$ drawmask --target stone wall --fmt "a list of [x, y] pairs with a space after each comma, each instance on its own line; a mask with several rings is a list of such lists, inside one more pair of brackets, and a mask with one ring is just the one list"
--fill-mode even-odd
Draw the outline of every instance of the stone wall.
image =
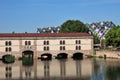
[[120, 51], [96, 51], [96, 56], [102, 56], [106, 55], [107, 57], [116, 58], [120, 58]]

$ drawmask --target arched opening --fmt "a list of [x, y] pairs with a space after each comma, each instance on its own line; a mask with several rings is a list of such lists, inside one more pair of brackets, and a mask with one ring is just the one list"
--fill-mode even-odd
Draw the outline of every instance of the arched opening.
[[7, 55], [2, 56], [2, 61], [5, 63], [14, 63], [15, 61], [15, 57], [14, 56], [10, 54], [5, 54]]
[[33, 59], [34, 57], [33, 51], [27, 50], [28, 51], [23, 51], [22, 54], [22, 61], [23, 65], [28, 66], [29, 66], [33, 65], [34, 61]]
[[72, 58], [76, 60], [80, 60], [83, 59], [83, 53], [79, 52], [75, 53], [74, 53], [72, 57]]
[[41, 55], [41, 60], [52, 60], [52, 54], [48, 53], [45, 53]]
[[66, 53], [60, 53], [55, 57], [58, 59], [67, 59], [68, 58], [68, 54]]

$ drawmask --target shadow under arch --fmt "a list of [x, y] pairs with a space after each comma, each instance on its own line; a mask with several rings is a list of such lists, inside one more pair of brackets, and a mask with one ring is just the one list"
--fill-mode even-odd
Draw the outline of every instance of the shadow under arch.
[[22, 52], [22, 64], [25, 66], [32, 66], [34, 62], [33, 58], [34, 60], [34, 52], [30, 50], [26, 50]]
[[15, 56], [14, 56], [11, 54], [5, 54], [7, 55], [3, 55], [2, 58], [2, 62], [7, 64], [12, 63], [16, 62], [15, 61]]
[[72, 58], [75, 60], [82, 60], [83, 58], [83, 53], [79, 52], [77, 52], [73, 54]]
[[68, 54], [66, 53], [59, 53], [58, 55], [57, 53], [56, 59], [67, 59], [68, 58]]
[[52, 60], [52, 54], [48, 53], [43, 53], [45, 54], [42, 54], [40, 58], [42, 59], [40, 60]]

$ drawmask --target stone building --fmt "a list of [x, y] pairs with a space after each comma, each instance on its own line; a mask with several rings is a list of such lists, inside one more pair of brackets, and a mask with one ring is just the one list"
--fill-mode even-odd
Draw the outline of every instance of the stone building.
[[43, 54], [48, 53], [52, 55], [52, 57], [56, 56], [61, 53], [65, 53], [69, 55], [67, 56], [70, 57], [75, 53], [80, 52], [84, 54], [91, 54], [93, 51], [93, 37], [90, 35], [86, 33], [0, 33], [0, 57], [1, 59], [3, 55], [10, 54], [14, 55], [16, 58], [23, 57], [21, 56], [25, 54], [23, 53], [29, 53], [29, 52], [33, 54], [34, 58], [38, 58], [39, 57]]

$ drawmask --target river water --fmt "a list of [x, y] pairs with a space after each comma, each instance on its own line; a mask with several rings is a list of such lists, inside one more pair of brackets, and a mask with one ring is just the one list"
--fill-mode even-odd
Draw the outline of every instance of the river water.
[[1, 60], [0, 63], [0, 80], [120, 80], [120, 59], [87, 59], [88, 58], [81, 60], [75, 60], [71, 59], [63, 60], [52, 59], [51, 61], [47, 61], [35, 60], [34, 61], [33, 65], [23, 65], [22, 61], [15, 61], [15, 63], [9, 64], [4, 64]]

